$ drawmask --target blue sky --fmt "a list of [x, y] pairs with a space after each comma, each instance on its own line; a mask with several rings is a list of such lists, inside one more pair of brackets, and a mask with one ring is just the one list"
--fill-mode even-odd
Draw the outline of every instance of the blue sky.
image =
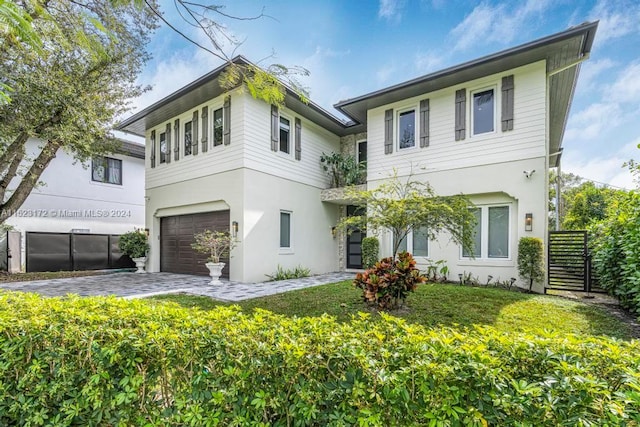
[[[216, 0], [215, 4], [227, 4], [224, 13], [247, 17], [263, 13], [268, 16], [249, 21], [219, 20], [237, 39], [245, 41], [234, 51], [256, 62], [266, 57], [264, 64], [302, 65], [312, 73], [301, 82], [309, 88], [312, 100], [332, 112], [335, 102], [366, 93], [561, 31], [585, 21], [600, 20], [591, 58], [583, 64], [564, 141], [563, 170], [597, 181], [632, 189], [632, 176], [620, 165], [631, 158], [640, 159], [640, 37], [640, 1], [589, 1], [555, 0], [502, 1], [410, 0], [336, 0], [306, 1], [302, 0], [240, 1]], [[169, 94], [221, 64], [220, 60], [186, 42], [164, 25], [155, 34], [149, 48], [154, 57], [138, 81], [154, 88], [133, 102], [135, 106], [143, 108]], [[208, 43], [204, 36], [181, 22], [171, 1], [161, 0], [161, 6], [168, 20], [182, 26], [187, 34], [202, 43]], [[233, 55], [232, 45], [227, 45], [227, 55]]]

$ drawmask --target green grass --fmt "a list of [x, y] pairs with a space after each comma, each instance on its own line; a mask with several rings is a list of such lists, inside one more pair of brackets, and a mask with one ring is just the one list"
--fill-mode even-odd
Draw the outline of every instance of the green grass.
[[[631, 328], [608, 313], [603, 308], [557, 297], [526, 294], [499, 289], [437, 284], [426, 284], [418, 287], [417, 291], [408, 297], [406, 307], [391, 314], [428, 327], [444, 326], [465, 327], [475, 325], [489, 325], [503, 331], [529, 332], [539, 335], [569, 334], [606, 335], [624, 339], [632, 338]], [[347, 321], [358, 312], [370, 310], [361, 300], [361, 292], [353, 287], [350, 280], [236, 303], [247, 313], [257, 307], [288, 316], [319, 316], [325, 313], [336, 317], [341, 321]], [[207, 310], [223, 305], [231, 305], [210, 298], [178, 294], [154, 297], [155, 300], [172, 301], [187, 307], [196, 307]]]

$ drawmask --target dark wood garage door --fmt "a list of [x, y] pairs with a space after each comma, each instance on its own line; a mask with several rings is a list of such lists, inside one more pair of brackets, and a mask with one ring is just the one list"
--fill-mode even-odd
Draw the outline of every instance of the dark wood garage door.
[[[229, 211], [222, 211], [202, 213], [161, 218], [161, 262], [160, 269], [164, 272], [187, 274], [208, 275], [208, 270], [205, 265], [207, 255], [196, 252], [190, 247], [194, 240], [194, 234], [201, 232], [206, 229], [224, 231], [229, 231]], [[222, 272], [222, 277], [229, 278], [229, 258], [224, 258], [220, 260], [226, 264]]]

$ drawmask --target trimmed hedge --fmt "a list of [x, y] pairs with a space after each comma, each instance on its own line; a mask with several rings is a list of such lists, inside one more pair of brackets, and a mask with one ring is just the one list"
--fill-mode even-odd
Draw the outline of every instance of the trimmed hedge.
[[473, 330], [426, 329], [383, 314], [381, 320], [364, 313], [345, 325], [328, 316], [317, 318], [288, 318], [263, 311], [248, 315], [235, 308], [221, 308], [206, 312], [170, 304], [107, 298], [42, 298], [34, 295], [2, 292], [0, 302], [0, 425], [84, 425], [153, 426], [157, 425], [254, 426], [314, 425], [349, 426], [443, 425], [436, 420], [449, 420], [448, 425], [636, 425], [640, 420], [640, 342], [588, 337], [505, 334], [486, 327]]

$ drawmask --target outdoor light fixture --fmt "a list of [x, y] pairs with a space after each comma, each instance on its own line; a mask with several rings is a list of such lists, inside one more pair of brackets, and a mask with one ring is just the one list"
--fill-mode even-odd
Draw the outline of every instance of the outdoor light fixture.
[[331, 226], [331, 233], [333, 238], [335, 238], [337, 234], [337, 229], [334, 225], [332, 228]]
[[238, 234], [239, 225], [237, 221], [233, 221], [232, 224], [232, 229], [234, 239]]
[[459, 280], [459, 281], [462, 285], [463, 278], [463, 274], [461, 273], [460, 273], [458, 274]]
[[525, 216], [525, 231], [532, 231], [532, 227], [533, 217], [532, 213], [526, 213]]

